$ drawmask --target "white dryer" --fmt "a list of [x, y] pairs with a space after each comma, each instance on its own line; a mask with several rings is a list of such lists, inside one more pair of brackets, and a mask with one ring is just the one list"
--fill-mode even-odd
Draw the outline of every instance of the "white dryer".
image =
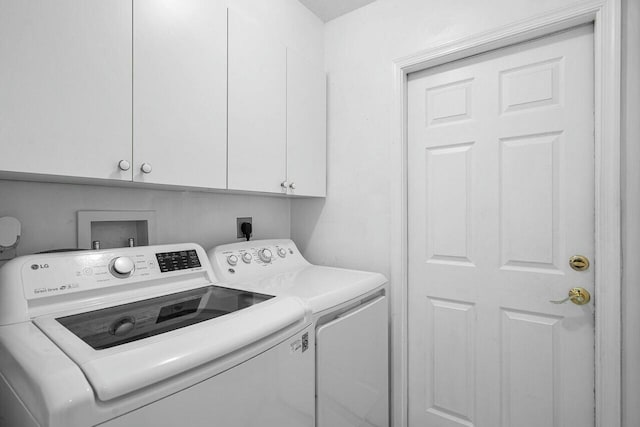
[[313, 339], [310, 311], [300, 299], [256, 292], [218, 283], [203, 249], [194, 243], [26, 256], [14, 259], [0, 269], [0, 427], [84, 427], [98, 425], [108, 427], [154, 426], [297, 427], [314, 425]]
[[389, 425], [389, 369], [387, 280], [382, 274], [313, 265], [304, 259], [292, 240], [285, 239], [242, 242], [219, 246], [207, 252], [215, 272], [224, 281], [249, 290], [282, 296], [295, 296], [304, 300], [312, 310], [314, 326], [316, 330], [316, 427], [385, 427]]

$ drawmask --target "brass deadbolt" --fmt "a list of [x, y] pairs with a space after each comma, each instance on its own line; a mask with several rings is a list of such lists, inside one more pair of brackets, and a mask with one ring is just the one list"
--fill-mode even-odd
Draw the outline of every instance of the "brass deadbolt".
[[575, 255], [570, 258], [569, 263], [569, 264], [573, 270], [578, 271], [584, 271], [588, 269], [590, 265], [588, 258], [582, 255]]

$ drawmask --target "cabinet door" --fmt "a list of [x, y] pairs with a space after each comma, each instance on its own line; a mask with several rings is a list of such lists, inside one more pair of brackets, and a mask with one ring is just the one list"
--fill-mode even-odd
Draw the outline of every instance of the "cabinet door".
[[326, 196], [326, 77], [323, 69], [307, 62], [292, 50], [288, 48], [287, 55], [287, 178], [290, 186], [289, 194], [312, 196]]
[[117, 167], [120, 160], [131, 161], [132, 27], [131, 0], [1, 0], [0, 8], [0, 171], [96, 178], [131, 180], [131, 170], [122, 171]]
[[229, 111], [228, 156], [228, 189], [279, 193], [283, 191], [280, 185], [286, 178], [286, 48], [258, 26], [232, 10], [229, 10], [229, 48], [228, 52], [229, 68], [228, 88], [229, 94], [228, 107]]
[[[227, 27], [226, 8], [223, 1], [197, 0], [134, 0], [134, 120], [133, 152], [134, 156], [134, 181], [211, 188], [226, 188], [226, 43]], [[141, 166], [145, 163], [151, 167], [150, 173], [142, 173]]]

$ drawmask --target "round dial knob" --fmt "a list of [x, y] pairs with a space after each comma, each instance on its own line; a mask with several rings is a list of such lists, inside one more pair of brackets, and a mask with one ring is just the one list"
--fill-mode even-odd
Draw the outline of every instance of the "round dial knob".
[[283, 248], [278, 248], [277, 252], [280, 257], [283, 258], [286, 256], [286, 250]]
[[227, 261], [229, 265], [234, 266], [236, 265], [238, 261], [238, 257], [235, 255], [230, 255], [227, 257]]
[[116, 336], [120, 336], [125, 335], [134, 329], [135, 325], [135, 320], [132, 316], [127, 316], [117, 320], [110, 325], [109, 329], [109, 333]]
[[248, 263], [246, 264], [251, 263], [252, 259], [252, 257], [250, 253], [246, 252], [242, 254], [242, 258], [243, 262]]
[[147, 163], [143, 163], [141, 166], [141, 171], [146, 174], [147, 174], [151, 173], [152, 169], [152, 168], [151, 164]]
[[132, 259], [127, 257], [117, 257], [112, 261], [111, 270], [113, 274], [117, 277], [129, 277], [134, 270], [136, 268]]
[[259, 258], [264, 262], [267, 263], [271, 262], [272, 256], [273, 256], [271, 251], [269, 249], [265, 248], [258, 251]]
[[130, 169], [130, 162], [126, 160], [120, 160], [118, 164], [119, 169], [123, 171], [126, 171]]

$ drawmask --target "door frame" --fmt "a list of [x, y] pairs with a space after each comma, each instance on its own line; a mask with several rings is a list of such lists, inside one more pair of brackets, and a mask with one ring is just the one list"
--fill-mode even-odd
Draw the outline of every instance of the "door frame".
[[392, 141], [391, 220], [391, 272], [392, 345], [391, 364], [394, 373], [391, 384], [392, 426], [403, 427], [408, 425], [408, 333], [408, 261], [407, 104], [407, 82], [408, 74], [555, 33], [588, 23], [594, 24], [595, 168], [595, 293], [595, 427], [621, 427], [621, 421], [621, 226], [620, 126], [621, 8], [620, 0], [589, 0], [500, 28], [461, 39], [410, 55], [394, 61], [394, 127], [396, 134]]

